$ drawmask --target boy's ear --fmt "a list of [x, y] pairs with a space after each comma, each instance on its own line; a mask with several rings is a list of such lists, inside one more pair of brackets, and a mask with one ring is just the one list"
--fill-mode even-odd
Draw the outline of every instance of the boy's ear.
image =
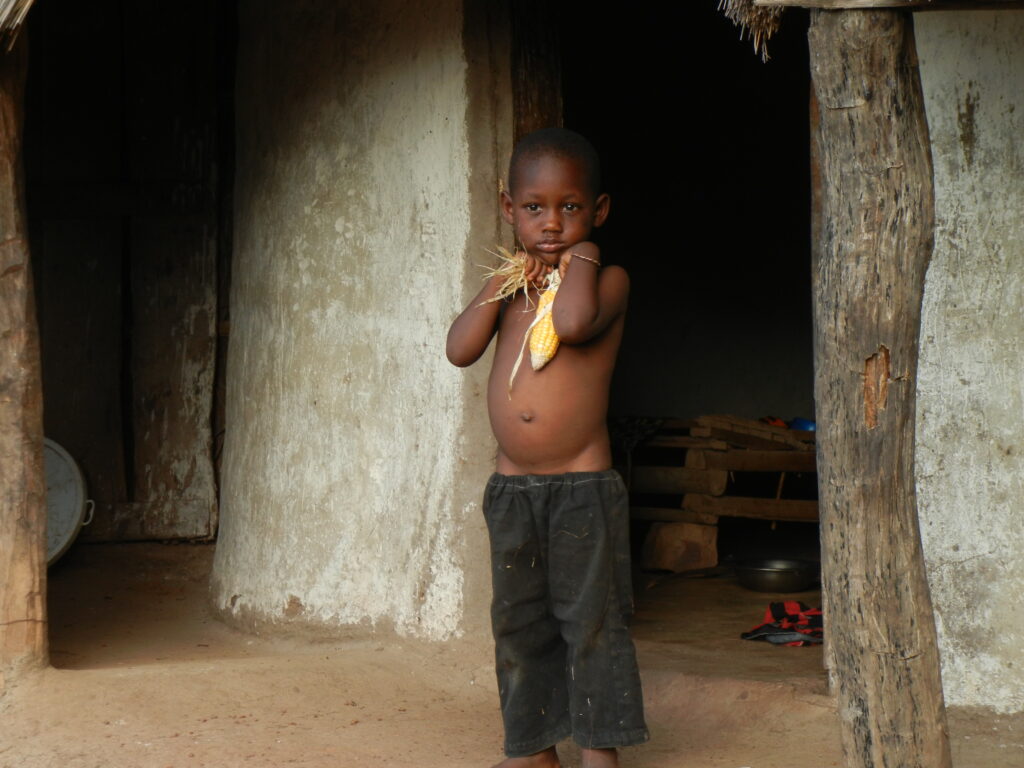
[[500, 192], [500, 205], [503, 217], [506, 222], [510, 224], [514, 224], [513, 211], [513, 202], [509, 194], [505, 189]]
[[608, 215], [610, 208], [610, 199], [609, 195], [605, 193], [598, 196], [595, 203], [593, 223], [592, 227], [600, 227], [605, 221]]

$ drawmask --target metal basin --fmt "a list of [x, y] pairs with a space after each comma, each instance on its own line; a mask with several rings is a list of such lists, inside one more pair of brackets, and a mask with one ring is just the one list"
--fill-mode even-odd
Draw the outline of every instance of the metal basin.
[[736, 565], [735, 572], [740, 585], [753, 591], [775, 593], [800, 592], [808, 589], [818, 580], [819, 564], [810, 561], [787, 559], [747, 560]]

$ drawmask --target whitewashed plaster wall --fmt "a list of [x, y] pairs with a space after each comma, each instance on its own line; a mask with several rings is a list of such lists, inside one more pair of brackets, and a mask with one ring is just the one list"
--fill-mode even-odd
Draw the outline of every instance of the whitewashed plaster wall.
[[1024, 612], [1020, 609], [1024, 585], [1024, 46], [1024, 11], [922, 13], [915, 16], [916, 38], [933, 151], [937, 225], [934, 256], [927, 276], [923, 309], [918, 395], [916, 472], [922, 534], [939, 635], [945, 696], [948, 704], [988, 706], [1002, 712], [1024, 711]]
[[[467, 600], [485, 622], [487, 559], [478, 504], [493, 450], [482, 399], [484, 370], [468, 374], [447, 364], [443, 352], [446, 328], [461, 306], [478, 244], [496, 242], [495, 235], [471, 236], [476, 209], [472, 163], [483, 163], [481, 177], [496, 178], [494, 157], [472, 158], [475, 148], [497, 155], [495, 126], [470, 113], [469, 96], [481, 84], [468, 75], [462, 2], [397, 0], [345, 3], [322, 0], [283, 3], [267, 0], [241, 3], [237, 79], [237, 159], [232, 307], [221, 525], [214, 566], [213, 599], [224, 615], [250, 627], [300, 623], [329, 629], [357, 624], [437, 641], [465, 633]], [[498, 225], [493, 190], [489, 185], [486, 221]]]

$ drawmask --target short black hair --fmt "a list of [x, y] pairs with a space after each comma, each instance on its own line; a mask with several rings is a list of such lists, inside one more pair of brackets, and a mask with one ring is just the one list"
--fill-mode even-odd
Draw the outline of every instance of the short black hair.
[[579, 164], [586, 174], [588, 188], [596, 199], [600, 192], [601, 182], [601, 173], [599, 157], [593, 145], [583, 136], [573, 131], [558, 127], [549, 127], [529, 133], [518, 141], [511, 156], [508, 173], [508, 186], [510, 191], [515, 189], [520, 169], [528, 163], [543, 157], [556, 157], [573, 161]]

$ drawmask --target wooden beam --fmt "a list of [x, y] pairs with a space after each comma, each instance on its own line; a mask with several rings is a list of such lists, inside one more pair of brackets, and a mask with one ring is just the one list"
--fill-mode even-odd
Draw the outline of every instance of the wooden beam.
[[21, 35], [12, 50], [0, 54], [0, 693], [8, 680], [21, 670], [47, 663], [46, 594], [46, 514], [43, 464], [42, 397], [38, 337], [26, 228], [21, 154], [25, 73], [27, 68], [26, 40]]
[[815, 433], [795, 430], [774, 426], [749, 419], [727, 415], [707, 415], [696, 418], [697, 427], [710, 427], [746, 435], [755, 436], [791, 449], [813, 451], [814, 445]]
[[713, 426], [696, 426], [690, 429], [691, 437], [709, 438], [719, 440], [731, 445], [757, 450], [776, 450], [783, 451], [798, 450], [813, 451], [813, 444], [804, 444], [798, 448], [797, 444], [775, 439]]
[[933, 245], [934, 207], [928, 133], [909, 15], [895, 11], [813, 11], [809, 35], [811, 66], [819, 118], [815, 127], [821, 181], [818, 238], [813, 247], [815, 386], [824, 588], [830, 639], [831, 679], [839, 700], [845, 765], [853, 767], [948, 768], [951, 764], [933, 616], [918, 528], [914, 479], [914, 428], [918, 335], [925, 272]]
[[916, 11], [935, 10], [1004, 10], [1024, 7], [1022, 0], [981, 0], [974, 2], [967, 0], [754, 0], [754, 6], [771, 8], [786, 7], [796, 7], [827, 10], [874, 9], [908, 9]]
[[509, 4], [512, 33], [512, 65], [511, 69], [513, 102], [514, 141], [531, 132], [542, 128], [563, 125], [563, 106], [561, 80], [561, 62], [557, 26], [549, 22], [552, 10], [544, 0], [518, 0]]
[[729, 445], [723, 441], [680, 435], [656, 435], [640, 444], [644, 447], [694, 448], [704, 450], [726, 451]]
[[720, 470], [709, 470], [680, 467], [634, 466], [630, 476], [630, 489], [631, 493], [652, 494], [683, 494], [693, 492], [720, 495], [725, 491], [728, 480], [728, 472]]
[[721, 516], [782, 521], [805, 522], [818, 522], [818, 502], [811, 500], [800, 500], [726, 496], [718, 497], [703, 494], [689, 493], [684, 496], [682, 507], [691, 512], [703, 515]]
[[749, 450], [734, 449], [720, 452], [690, 451], [687, 457], [689, 463], [690, 454], [701, 454], [704, 467], [708, 469], [718, 469], [730, 471], [767, 472], [816, 472], [816, 458], [815, 453], [807, 451]]
[[704, 525], [718, 525], [718, 515], [696, 512], [679, 508], [639, 507], [630, 507], [630, 519], [660, 522], [680, 522]]

